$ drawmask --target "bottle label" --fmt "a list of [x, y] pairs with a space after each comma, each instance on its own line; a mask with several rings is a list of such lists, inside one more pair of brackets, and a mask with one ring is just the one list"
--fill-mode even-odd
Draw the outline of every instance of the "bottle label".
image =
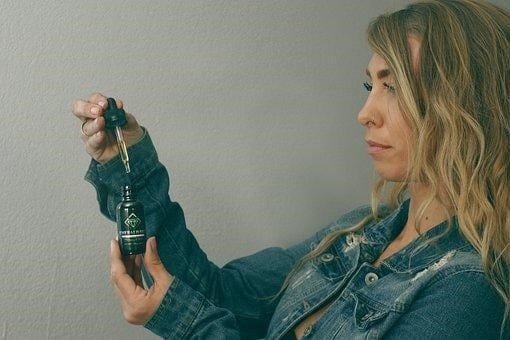
[[124, 222], [127, 226], [128, 226], [129, 230], [133, 230], [137, 228], [140, 225], [141, 221], [134, 213], [131, 213], [128, 217]]
[[138, 217], [133, 211], [122, 221], [125, 227], [118, 230], [120, 240], [122, 240], [121, 245], [121, 250], [124, 255], [137, 254], [145, 252], [145, 248], [146, 236], [145, 226], [143, 220]]

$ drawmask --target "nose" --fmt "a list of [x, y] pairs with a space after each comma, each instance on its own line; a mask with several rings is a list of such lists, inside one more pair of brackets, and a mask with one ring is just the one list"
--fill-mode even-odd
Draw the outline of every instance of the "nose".
[[381, 116], [379, 113], [379, 109], [377, 105], [377, 101], [375, 97], [374, 99], [373, 93], [371, 93], [363, 106], [360, 110], [357, 117], [358, 122], [365, 127], [376, 126], [380, 125], [381, 121]]

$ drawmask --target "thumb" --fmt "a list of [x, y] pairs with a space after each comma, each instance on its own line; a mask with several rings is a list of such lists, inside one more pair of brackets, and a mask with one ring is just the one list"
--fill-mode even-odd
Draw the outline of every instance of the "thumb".
[[170, 275], [166, 269], [161, 261], [157, 251], [157, 246], [155, 237], [151, 237], [147, 240], [146, 247], [146, 251], [144, 259], [145, 265], [149, 273], [153, 278], [156, 282], [161, 281], [165, 282], [170, 280]]

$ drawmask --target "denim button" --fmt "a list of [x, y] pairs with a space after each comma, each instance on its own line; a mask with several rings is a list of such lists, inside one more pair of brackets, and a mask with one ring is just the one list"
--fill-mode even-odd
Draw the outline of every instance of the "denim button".
[[371, 272], [371, 273], [366, 274], [365, 279], [365, 283], [368, 285], [370, 285], [374, 283], [378, 280], [378, 278], [377, 274]]
[[304, 329], [303, 336], [307, 336], [311, 334], [312, 330], [312, 326], [310, 326], [312, 325], [308, 326]]
[[331, 262], [329, 261], [333, 260], [334, 257], [335, 256], [330, 253], [326, 253], [322, 254], [320, 258], [322, 262], [326, 263], [327, 262]]

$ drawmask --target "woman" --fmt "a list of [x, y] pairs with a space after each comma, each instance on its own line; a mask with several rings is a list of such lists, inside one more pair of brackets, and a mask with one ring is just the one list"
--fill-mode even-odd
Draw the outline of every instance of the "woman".
[[[288, 249], [270, 248], [250, 256], [233, 261], [220, 269], [209, 262], [186, 227], [182, 211], [177, 203], [170, 201], [167, 171], [159, 162], [149, 136], [130, 114], [125, 132], [132, 164], [132, 180], [146, 209], [148, 233], [157, 237], [148, 239], [145, 265], [152, 278], [150, 289], [144, 289], [128, 261], [124, 264], [116, 241], [112, 241], [112, 281], [122, 305], [124, 316], [130, 323], [141, 324], [162, 337], [177, 339], [188, 338], [227, 339], [264, 337], [273, 339], [313, 337], [319, 339], [341, 338], [486, 339], [510, 336], [505, 326], [510, 303], [510, 231], [510, 12], [485, 2], [466, 0], [431, 1], [414, 3], [400, 11], [378, 17], [368, 27], [368, 41], [374, 53], [367, 67], [368, 80], [363, 86], [370, 92], [357, 120], [365, 127], [368, 150], [380, 179], [374, 187], [371, 206], [359, 208], [345, 215], [310, 238]], [[73, 107], [74, 114], [83, 121], [82, 132], [86, 150], [93, 159], [86, 177], [97, 189], [101, 211], [113, 220], [119, 189], [126, 180], [115, 146], [104, 130], [103, 112], [107, 104], [104, 96], [96, 94], [86, 100], [77, 100]], [[386, 183], [393, 187], [387, 204], [380, 204], [379, 194]]]

